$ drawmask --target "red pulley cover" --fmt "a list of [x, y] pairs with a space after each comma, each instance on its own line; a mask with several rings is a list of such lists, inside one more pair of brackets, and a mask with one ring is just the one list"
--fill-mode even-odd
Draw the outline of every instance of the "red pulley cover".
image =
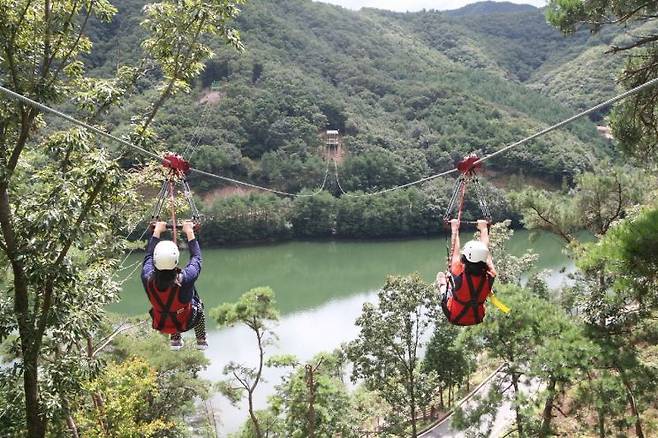
[[162, 163], [164, 167], [172, 169], [177, 171], [183, 174], [188, 174], [190, 170], [190, 166], [189, 162], [184, 159], [181, 155], [169, 152], [164, 155], [163, 163]]
[[467, 173], [481, 168], [481, 163], [477, 163], [479, 157], [475, 154], [471, 154], [467, 156], [457, 164], [457, 168], [462, 174]]

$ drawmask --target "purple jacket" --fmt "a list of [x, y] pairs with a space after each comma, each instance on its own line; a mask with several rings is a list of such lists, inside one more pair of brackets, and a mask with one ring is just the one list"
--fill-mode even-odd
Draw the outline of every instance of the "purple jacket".
[[[181, 272], [182, 275], [179, 299], [182, 303], [187, 303], [196, 295], [195, 282], [200, 274], [202, 266], [202, 259], [200, 247], [197, 238], [187, 242], [191, 256], [187, 266]], [[160, 239], [156, 237], [151, 237], [145, 253], [141, 277], [145, 290], [149, 278], [154, 274], [155, 268], [153, 262], [153, 255], [154, 249]]]

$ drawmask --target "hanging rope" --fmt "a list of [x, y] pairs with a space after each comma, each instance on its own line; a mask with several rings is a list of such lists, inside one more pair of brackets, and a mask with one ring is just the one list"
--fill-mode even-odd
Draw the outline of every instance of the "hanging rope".
[[447, 171], [437, 174], [426, 177], [412, 182], [386, 189], [374, 192], [358, 194], [350, 193], [345, 191], [341, 185], [339, 180], [337, 163], [334, 158], [335, 179], [338, 187], [342, 194], [342, 195], [353, 198], [357, 198], [375, 196], [383, 194], [397, 190], [409, 187], [439, 178], [457, 172], [457, 169], [451, 169]]
[[188, 158], [192, 156], [187, 154], [192, 148], [192, 155], [196, 150], [201, 142], [202, 134], [206, 129], [209, 119], [209, 113], [210, 104], [206, 102], [198, 123], [190, 139], [190, 141], [182, 153], [182, 155], [188, 157]]
[[175, 244], [177, 244], [177, 222], [176, 218], [175, 197], [175, 187], [173, 177], [170, 177], [168, 182], [169, 190], [169, 198], [171, 213], [172, 235], [172, 239]]

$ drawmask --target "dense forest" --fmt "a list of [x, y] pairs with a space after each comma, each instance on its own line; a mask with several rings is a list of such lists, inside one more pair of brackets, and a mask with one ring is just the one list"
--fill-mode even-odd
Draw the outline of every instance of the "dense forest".
[[[238, 437], [310, 437], [417, 436], [450, 412], [452, 426], [474, 436], [490, 436], [501, 408], [511, 414], [500, 435], [516, 437], [583, 436], [654, 436], [658, 434], [658, 274], [657, 87], [648, 88], [607, 109], [487, 162], [484, 194], [493, 208], [490, 249], [498, 271], [496, 293], [513, 310], [505, 314], [488, 303], [485, 321], [472, 327], [451, 326], [441, 314], [439, 289], [416, 274], [383, 278], [373, 302], [365, 302], [356, 321], [357, 334], [346, 344], [305, 361], [287, 354], [273, 354], [279, 315], [275, 291], [265, 285], [247, 291], [237, 300], [206, 311], [219, 328], [238, 326], [252, 337], [255, 364], [231, 360], [213, 385], [198, 376], [210, 363], [203, 353], [188, 347], [174, 353], [166, 350], [168, 339], [150, 328], [148, 316], [125, 318], [107, 313], [107, 305], [122, 299], [118, 271], [126, 270], [127, 251], [144, 243], [134, 241], [163, 177], [160, 164], [147, 157], [168, 150], [183, 152], [197, 168], [305, 196], [279, 197], [194, 175], [190, 180], [206, 217], [200, 236], [212, 243], [315, 237], [375, 238], [435, 234], [455, 181], [449, 178], [376, 196], [359, 196], [399, 185], [451, 168], [467, 153], [490, 153], [612, 95], [658, 77], [657, 6], [643, 2], [551, 0], [545, 9], [487, 2], [448, 12], [426, 11], [402, 14], [369, 8], [356, 12], [309, 0], [200, 0], [145, 2], [0, 0], [0, 83], [15, 92], [64, 111], [124, 140], [116, 144], [3, 93], [0, 97], [0, 290], [0, 437], [226, 437], [208, 400], [217, 393], [249, 411]], [[576, 268], [567, 285], [551, 291], [542, 272], [530, 275], [537, 254], [509, 255], [505, 246], [513, 234], [511, 223], [559, 237]], [[284, 370], [265, 406], [256, 404], [266, 367]], [[323, 134], [328, 128], [341, 131], [342, 152], [326, 151]], [[458, 401], [483, 381], [490, 384], [466, 405]], [[611, 142], [597, 135], [596, 123], [612, 127]], [[475, 219], [479, 207], [469, 199], [466, 218]]]
[[[617, 74], [625, 59], [620, 55], [597, 62], [605, 48], [627, 35], [611, 30], [593, 36], [584, 30], [568, 40], [546, 22], [542, 11], [533, 7], [485, 3], [446, 13], [431, 11], [403, 15], [370, 8], [357, 12], [311, 1], [251, 2], [245, 4], [235, 26], [243, 32], [244, 53], [236, 53], [209, 41], [216, 52], [188, 93], [177, 95], [162, 107], [162, 118], [154, 123], [166, 148], [186, 153], [193, 165], [203, 170], [289, 192], [314, 191], [326, 180], [325, 187], [336, 199], [326, 199], [317, 217], [328, 223], [299, 225], [307, 210], [297, 210], [301, 205], [254, 192], [241, 199], [226, 199], [226, 182], [192, 175], [192, 185], [205, 202], [209, 245], [236, 241], [327, 236], [358, 238], [422, 235], [436, 232], [451, 182], [442, 181], [420, 187], [420, 191], [395, 195], [382, 202], [340, 198], [341, 191], [377, 191], [413, 181], [451, 168], [461, 157], [472, 152], [487, 154], [614, 95]], [[500, 175], [497, 187], [487, 184], [490, 192], [500, 192], [512, 175], [553, 186], [571, 181], [577, 173], [594, 168], [596, 161], [616, 156], [612, 147], [596, 133], [594, 123], [586, 120], [541, 138], [490, 163], [491, 176]], [[95, 27], [96, 49], [89, 61], [95, 75], [108, 75], [123, 63], [139, 57], [139, 32], [123, 32], [138, 22], [143, 1], [126, 1], [111, 23]], [[142, 92], [109, 117], [121, 134], [142, 97], [154, 92], [149, 85], [158, 77], [143, 77]], [[336, 128], [342, 133], [342, 152], [337, 164], [324, 149], [323, 131]], [[391, 212], [404, 214], [404, 210], [395, 210], [396, 196], [418, 201], [408, 220], [381, 226]], [[502, 192], [492, 198], [497, 219], [518, 219]], [[341, 219], [361, 212], [382, 219], [357, 228]], [[597, 60], [588, 67], [587, 58]], [[597, 122], [604, 114], [593, 115]]]

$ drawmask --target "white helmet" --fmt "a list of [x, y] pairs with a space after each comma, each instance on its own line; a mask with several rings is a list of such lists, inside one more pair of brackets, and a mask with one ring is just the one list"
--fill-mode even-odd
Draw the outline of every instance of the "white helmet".
[[179, 251], [177, 245], [172, 241], [164, 240], [166, 241], [161, 241], [155, 246], [154, 253], [154, 262], [156, 269], [161, 271], [174, 269], [178, 265], [179, 255]]
[[478, 240], [471, 240], [465, 244], [463, 248], [462, 253], [469, 262], [474, 263], [482, 262], [486, 262], [489, 256], [489, 251], [487, 246], [482, 242]]

